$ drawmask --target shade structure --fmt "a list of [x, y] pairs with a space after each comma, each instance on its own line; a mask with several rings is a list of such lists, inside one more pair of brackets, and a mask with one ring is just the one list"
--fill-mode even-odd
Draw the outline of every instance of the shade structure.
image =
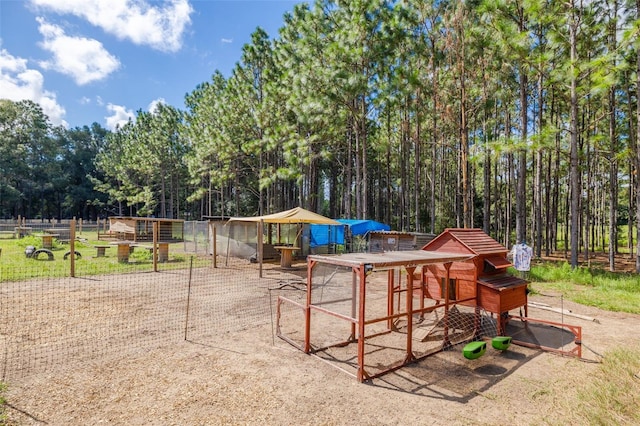
[[[283, 225], [315, 224], [334, 225], [344, 226], [341, 223], [334, 220], [300, 207], [297, 207], [292, 209], [272, 214], [252, 217], [231, 217], [228, 222], [249, 222], [256, 223], [258, 240], [257, 245], [258, 249], [256, 255], [256, 259], [259, 264], [259, 276], [262, 277], [262, 270], [264, 250], [265, 244], [263, 240], [264, 228], [264, 224], [274, 224], [278, 226]], [[297, 239], [301, 233], [298, 233]]]
[[228, 220], [231, 221], [260, 222], [267, 223], [292, 224], [302, 223], [311, 224], [339, 225], [343, 225], [339, 222], [300, 207], [297, 207], [292, 209], [272, 214], [252, 217], [233, 217]]

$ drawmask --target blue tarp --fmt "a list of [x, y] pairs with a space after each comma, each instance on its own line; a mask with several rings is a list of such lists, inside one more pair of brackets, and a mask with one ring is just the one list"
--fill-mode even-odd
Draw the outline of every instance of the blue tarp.
[[[332, 225], [326, 225], [310, 224], [310, 231], [311, 236], [310, 241], [310, 247], [324, 246], [330, 244], [344, 244], [344, 226]], [[363, 235], [370, 231], [382, 230], [386, 231], [391, 230], [389, 226], [385, 224], [371, 220], [339, 219], [335, 219], [349, 228], [352, 235]]]
[[390, 226], [376, 221], [370, 220], [339, 219], [335, 219], [339, 222], [343, 223], [348, 226], [352, 235], [364, 235], [368, 232], [373, 231], [390, 231]]
[[344, 244], [344, 226], [332, 225], [310, 224], [310, 247], [312, 248], [320, 246], [325, 246], [331, 244]]

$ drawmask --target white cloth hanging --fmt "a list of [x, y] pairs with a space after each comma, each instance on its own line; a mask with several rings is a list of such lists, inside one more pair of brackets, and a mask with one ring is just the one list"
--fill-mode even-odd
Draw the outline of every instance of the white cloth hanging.
[[524, 243], [513, 245], [512, 252], [513, 263], [516, 270], [523, 272], [530, 271], [530, 266], [531, 260], [533, 256], [532, 248]]

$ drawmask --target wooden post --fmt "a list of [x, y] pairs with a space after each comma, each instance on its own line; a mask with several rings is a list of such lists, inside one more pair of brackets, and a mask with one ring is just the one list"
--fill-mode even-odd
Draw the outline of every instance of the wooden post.
[[69, 232], [70, 231], [69, 235], [70, 253], [71, 257], [70, 264], [70, 276], [75, 278], [75, 232], [76, 222], [75, 217], [71, 220]]
[[311, 318], [311, 309], [310, 309], [312, 298], [312, 272], [315, 265], [315, 262], [311, 260], [308, 260], [307, 271], [307, 287], [306, 302], [304, 311], [305, 317], [304, 344], [304, 352], [308, 354], [311, 350], [310, 340]]
[[[388, 280], [387, 287], [387, 316], [390, 317], [394, 314], [394, 310], [393, 305], [395, 296], [394, 291], [395, 282], [394, 281], [395, 274], [393, 269], [389, 269], [387, 273]], [[387, 321], [387, 326], [389, 330], [393, 330], [393, 319], [389, 318]]]
[[217, 269], [217, 234], [216, 225], [212, 223], [212, 227], [213, 247], [213, 267]]
[[257, 247], [257, 254], [259, 262], [259, 277], [262, 278], [263, 276], [263, 242], [264, 222], [261, 218], [258, 224]]
[[159, 222], [155, 221], [154, 221], [152, 226], [153, 238], [153, 249], [152, 253], [153, 261], [153, 268], [154, 272], [158, 272], [158, 230]]

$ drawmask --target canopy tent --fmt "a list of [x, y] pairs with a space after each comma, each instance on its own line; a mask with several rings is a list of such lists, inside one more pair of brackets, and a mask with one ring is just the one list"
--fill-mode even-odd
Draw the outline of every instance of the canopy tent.
[[[345, 244], [345, 235], [343, 226], [316, 224], [311, 226], [311, 247], [316, 247], [331, 244]], [[336, 219], [339, 223], [348, 227], [352, 236], [364, 235], [371, 231], [376, 231], [380, 230], [385, 231], [390, 231], [390, 226], [373, 220], [341, 219]]]
[[292, 209], [272, 214], [253, 217], [233, 217], [228, 220], [231, 221], [240, 221], [257, 222], [281, 224], [301, 224], [299, 223], [310, 224], [341, 225], [341, 223], [332, 219], [323, 216], [300, 207], [297, 207]]
[[[233, 217], [229, 219], [228, 223], [239, 222], [251, 222], [256, 224], [257, 228], [257, 246], [256, 259], [260, 265], [260, 276], [262, 276], [262, 264], [264, 257], [265, 245], [279, 249], [284, 247], [272, 246], [271, 241], [263, 242], [264, 230], [263, 224], [273, 225], [274, 224], [278, 226], [278, 230], [277, 234], [279, 239], [281, 225], [297, 225], [314, 224], [333, 225], [343, 227], [344, 225], [339, 222], [321, 215], [299, 207], [273, 214], [251, 217]], [[297, 243], [303, 228], [299, 227], [294, 239]], [[268, 232], [268, 238], [271, 238], [271, 232]], [[278, 240], [277, 243], [282, 243]], [[300, 250], [300, 247], [295, 248]]]

